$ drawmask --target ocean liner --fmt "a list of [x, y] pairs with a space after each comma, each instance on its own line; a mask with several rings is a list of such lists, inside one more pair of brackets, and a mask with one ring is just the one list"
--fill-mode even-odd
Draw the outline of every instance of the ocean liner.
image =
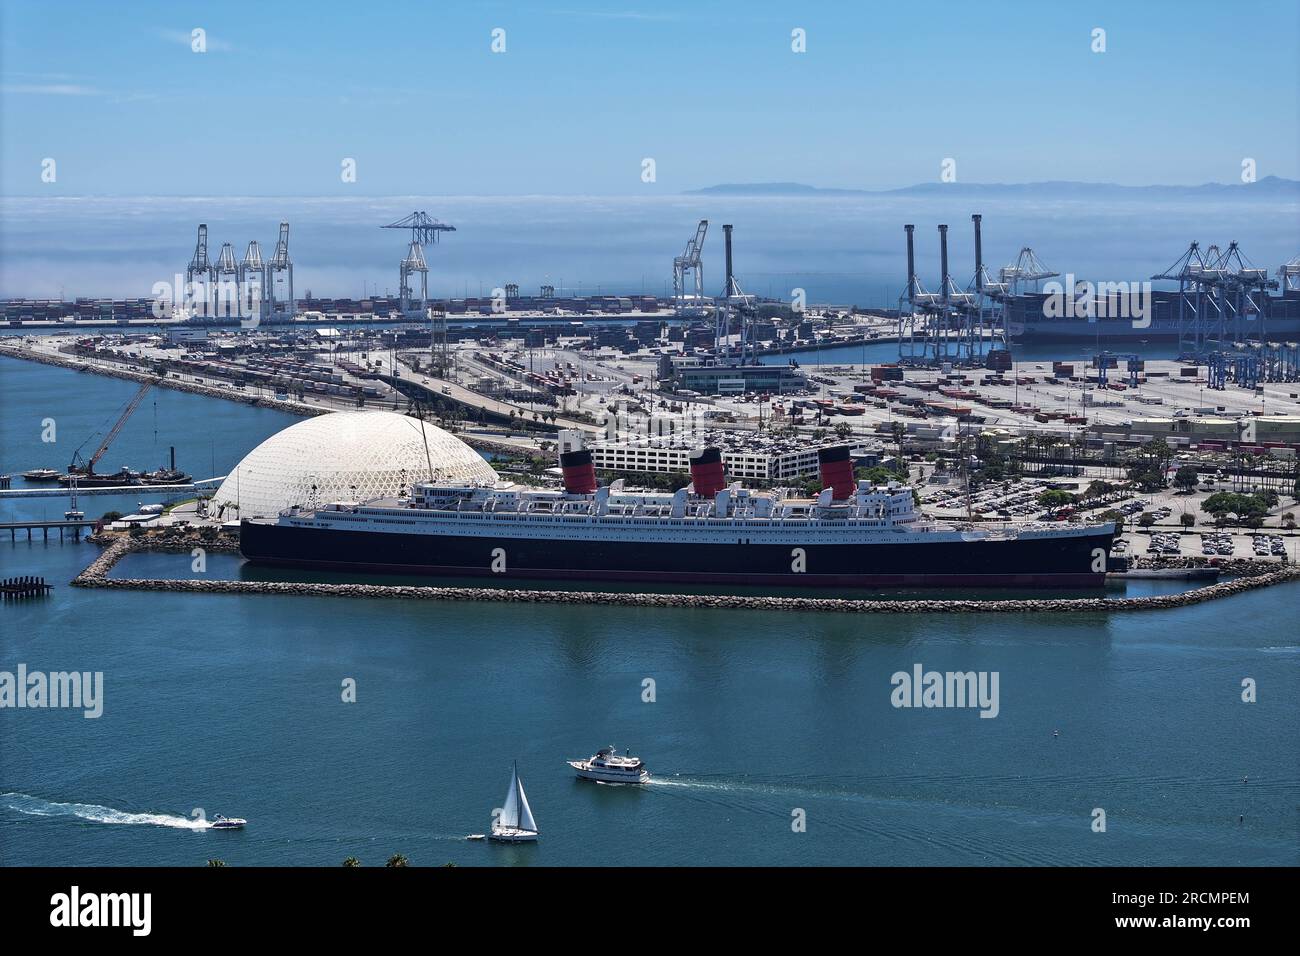
[[240, 525], [241, 553], [256, 565], [420, 575], [617, 582], [752, 585], [845, 589], [918, 586], [1093, 587], [1103, 585], [1115, 524], [1036, 524], [1000, 527], [943, 526], [925, 519], [915, 508], [911, 489], [892, 482], [883, 487], [856, 480], [848, 446], [818, 451], [823, 489], [815, 498], [795, 497], [782, 490], [757, 492], [727, 481], [719, 449], [705, 448], [691, 456], [692, 484], [674, 493], [627, 490], [620, 481], [598, 487], [589, 449], [561, 454], [564, 489], [537, 489], [504, 482], [487, 485], [421, 482], [403, 497], [291, 508], [273, 519], [245, 518]]

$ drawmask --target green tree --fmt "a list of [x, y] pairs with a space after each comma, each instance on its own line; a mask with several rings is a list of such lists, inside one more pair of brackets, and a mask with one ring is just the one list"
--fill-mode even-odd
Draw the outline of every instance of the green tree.
[[1241, 519], [1254, 516], [1263, 517], [1269, 508], [1267, 495], [1250, 495], [1231, 492], [1218, 492], [1209, 496], [1201, 504], [1202, 510], [1218, 519], [1234, 513]]
[[1150, 512], [1143, 512], [1139, 517], [1137, 523], [1140, 527], [1149, 528], [1156, 523], [1156, 518], [1154, 514]]
[[1181, 525], [1185, 528], [1191, 528], [1195, 525], [1196, 521], [1195, 515], [1190, 512], [1184, 512], [1180, 517]]
[[1038, 496], [1037, 501], [1040, 506], [1047, 508], [1058, 508], [1066, 505], [1074, 501], [1074, 496], [1069, 493], [1062, 490], [1054, 489], [1044, 489]]
[[1159, 468], [1153, 467], [1148, 463], [1139, 461], [1131, 464], [1128, 469], [1128, 477], [1139, 486], [1140, 490], [1148, 493], [1160, 490], [1165, 487], [1165, 481], [1163, 473]]
[[1191, 492], [1200, 482], [1198, 471], [1193, 465], [1184, 465], [1179, 468], [1176, 473], [1173, 480], [1175, 487], [1184, 492]]
[[856, 470], [855, 479], [868, 481], [875, 485], [884, 485], [891, 481], [898, 481], [905, 480], [905, 476], [900, 472], [891, 470], [882, 466], [874, 466], [874, 467]]
[[1146, 445], [1144, 451], [1152, 464], [1162, 470], [1167, 468], [1173, 457], [1173, 451], [1164, 438], [1157, 438]]
[[895, 421], [890, 423], [890, 430], [895, 441], [896, 447], [896, 458], [901, 462], [904, 458], [904, 439], [907, 430], [905, 424]]
[[1110, 493], [1115, 490], [1114, 485], [1103, 480], [1094, 480], [1089, 485], [1084, 493], [1085, 497], [1090, 498], [1101, 497]]

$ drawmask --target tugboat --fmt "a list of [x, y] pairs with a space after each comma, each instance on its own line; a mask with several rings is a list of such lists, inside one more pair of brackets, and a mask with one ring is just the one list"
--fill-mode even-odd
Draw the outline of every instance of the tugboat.
[[49, 468], [38, 468], [29, 470], [22, 473], [22, 477], [29, 482], [48, 482], [57, 481], [61, 476], [61, 472], [55, 469]]
[[620, 756], [612, 745], [600, 750], [589, 759], [567, 761], [580, 778], [609, 783], [643, 784], [649, 782], [650, 776], [641, 759], [626, 752]]
[[222, 815], [217, 815], [210, 824], [210, 829], [241, 829], [245, 827], [247, 820], [240, 818], [228, 818]]
[[511, 843], [534, 842], [538, 841], [539, 833], [515, 766], [514, 765], [506, 799], [500, 815], [494, 820], [489, 838], [493, 841]]

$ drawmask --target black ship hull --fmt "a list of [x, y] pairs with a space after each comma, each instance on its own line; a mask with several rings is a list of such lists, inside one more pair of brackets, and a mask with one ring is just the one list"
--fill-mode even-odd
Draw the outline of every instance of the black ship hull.
[[[1097, 588], [1103, 585], [1112, 539], [1110, 532], [987, 540], [905, 541], [875, 544], [723, 544], [651, 543], [637, 541], [575, 540], [393, 533], [296, 527], [247, 521], [242, 522], [240, 552], [255, 565], [388, 574], [609, 582], [753, 585], [820, 588], [935, 587]], [[898, 537], [927, 538], [921, 534]]]

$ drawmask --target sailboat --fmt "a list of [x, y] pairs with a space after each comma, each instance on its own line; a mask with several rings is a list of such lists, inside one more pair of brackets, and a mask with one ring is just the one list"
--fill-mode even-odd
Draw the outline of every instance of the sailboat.
[[490, 836], [491, 840], [510, 843], [533, 842], [538, 839], [539, 834], [515, 764], [512, 768], [512, 775], [506, 799], [500, 815], [494, 820]]

